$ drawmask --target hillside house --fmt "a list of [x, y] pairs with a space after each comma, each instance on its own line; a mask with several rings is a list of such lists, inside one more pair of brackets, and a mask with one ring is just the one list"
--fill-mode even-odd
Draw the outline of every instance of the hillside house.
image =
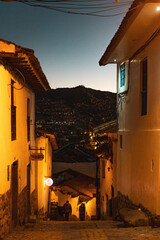
[[[1, 182], [4, 183], [0, 185], [0, 238], [18, 224], [22, 224], [26, 222], [30, 215], [38, 214], [43, 211], [45, 212], [44, 203], [40, 203], [40, 199], [44, 194], [44, 190], [47, 193], [44, 188], [44, 178], [46, 174], [51, 176], [52, 164], [52, 152], [48, 138], [38, 140], [35, 136], [35, 93], [41, 91], [45, 91], [49, 89], [49, 84], [42, 70], [38, 60], [34, 55], [34, 51], [17, 45], [13, 43], [0, 39], [0, 117], [0, 141], [1, 145], [0, 158], [0, 170]], [[41, 183], [43, 194], [39, 193], [38, 185]], [[43, 169], [47, 167], [47, 171]]]
[[[52, 168], [53, 180], [56, 175], [60, 176], [56, 181], [58, 186], [54, 192], [55, 194], [57, 190], [58, 199], [57, 202], [61, 207], [65, 200], [69, 200], [73, 207], [73, 213], [78, 219], [78, 209], [81, 202], [85, 202], [87, 213], [88, 218], [86, 219], [91, 219], [92, 215], [96, 216], [97, 212], [96, 184], [97, 179], [97, 157], [91, 151], [81, 147], [77, 147], [74, 143], [70, 143], [62, 147], [53, 152], [53, 157]], [[89, 184], [93, 186], [90, 192], [89, 188]], [[86, 179], [86, 182], [82, 180]], [[81, 186], [78, 184], [81, 183]], [[62, 194], [59, 193], [62, 192]]]
[[160, 147], [160, 112], [159, 108], [160, 104], [160, 79], [159, 81], [160, 73], [160, 4], [160, 0], [134, 0], [129, 10], [123, 20], [118, 30], [106, 50], [99, 63], [101, 65], [117, 63], [117, 88], [118, 95], [117, 99], [118, 121], [119, 126], [118, 135], [117, 179], [117, 188], [123, 195], [128, 197], [134, 204], [140, 204], [155, 214], [160, 214]]
[[[72, 207], [72, 215], [70, 219], [71, 220], [79, 219], [79, 207], [83, 202], [85, 205], [85, 218], [86, 220], [90, 220], [93, 216], [96, 216], [96, 179], [88, 176], [84, 174], [78, 172], [71, 169], [68, 169], [57, 173], [53, 175], [54, 185], [52, 186], [51, 197], [51, 205], [57, 202], [59, 209], [63, 209], [63, 206], [67, 200], [69, 201]], [[63, 219], [62, 212], [61, 214], [59, 213], [57, 220]], [[51, 217], [55, 218], [54, 217], [51, 213]], [[52, 212], [50, 208], [50, 213]]]

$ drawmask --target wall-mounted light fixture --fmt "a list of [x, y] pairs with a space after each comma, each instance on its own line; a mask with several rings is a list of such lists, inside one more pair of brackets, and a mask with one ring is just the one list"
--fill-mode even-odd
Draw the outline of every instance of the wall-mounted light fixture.
[[48, 186], [52, 186], [53, 182], [53, 179], [52, 178], [48, 178], [45, 180], [45, 184]]

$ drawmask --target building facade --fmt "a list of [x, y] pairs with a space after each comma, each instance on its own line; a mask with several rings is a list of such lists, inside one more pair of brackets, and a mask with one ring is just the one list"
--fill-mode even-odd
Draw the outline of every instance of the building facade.
[[47, 80], [41, 68], [37, 58], [34, 55], [34, 51], [1, 39], [0, 42], [0, 120], [0, 140], [1, 144], [0, 159], [0, 170], [1, 182], [4, 183], [0, 185], [0, 236], [2, 236], [18, 224], [24, 224], [28, 219], [30, 214], [38, 212], [36, 183], [37, 179], [37, 165], [40, 161], [34, 161], [31, 157], [31, 148], [37, 149], [36, 145], [35, 128], [35, 93], [39, 91], [44, 91], [50, 88]]
[[102, 219], [106, 219], [109, 217], [114, 217], [114, 208], [113, 199], [118, 196], [117, 195], [117, 121], [115, 120], [101, 125], [93, 129], [93, 133], [95, 140], [96, 138], [97, 147], [96, 151], [99, 161], [98, 165], [97, 163], [98, 171], [99, 185], [97, 190], [99, 194], [98, 193], [99, 198], [100, 218]]
[[117, 63], [117, 91], [118, 95], [117, 99], [118, 119], [119, 128], [118, 133], [118, 147], [117, 170], [117, 188], [123, 195], [128, 196], [131, 201], [135, 204], [140, 204], [155, 214], [160, 214], [160, 150], [159, 146], [160, 142], [160, 113], [159, 109], [160, 97], [159, 98], [160, 83], [159, 79], [160, 73], [159, 69], [160, 63], [160, 59], [159, 54], [160, 50], [160, 46], [159, 42], [160, 38], [160, 13], [158, 10], [160, 5], [160, 1], [135, 0], [122, 22], [117, 32], [110, 43], [100, 61], [100, 65], [105, 65], [111, 63]]
[[[69, 169], [68, 169], [61, 172], [57, 173], [53, 176], [54, 181], [54, 185], [51, 190], [51, 200], [50, 217], [57, 220], [64, 220], [64, 214], [59, 214], [64, 213], [62, 208], [67, 200], [71, 205], [72, 209], [72, 213], [70, 217], [70, 220], [76, 220], [80, 219], [79, 214], [79, 208], [82, 203], [85, 205], [85, 220], [89, 220], [96, 217], [96, 179], [88, 176], [79, 172]], [[62, 211], [59, 211], [59, 213], [56, 217], [55, 218], [54, 214], [51, 209], [56, 204], [57, 204], [59, 209], [61, 209]]]

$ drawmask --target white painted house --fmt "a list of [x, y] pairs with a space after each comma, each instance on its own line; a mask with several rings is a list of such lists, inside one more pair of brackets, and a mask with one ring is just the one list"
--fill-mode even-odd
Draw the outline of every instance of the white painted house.
[[118, 30], [106, 50], [99, 63], [101, 65], [113, 63], [117, 63], [117, 90], [118, 94], [117, 98], [118, 120], [119, 127], [118, 134], [118, 141], [117, 174], [117, 190], [128, 197], [134, 204], [141, 204], [150, 211], [156, 214], [160, 214], [160, 10], [160, 0], [134, 0], [128, 12], [124, 18]]

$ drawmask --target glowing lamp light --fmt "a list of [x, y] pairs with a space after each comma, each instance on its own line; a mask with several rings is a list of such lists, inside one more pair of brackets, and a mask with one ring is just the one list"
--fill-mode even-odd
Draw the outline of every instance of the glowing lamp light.
[[155, 9], [158, 11], [160, 11], [160, 6], [159, 6]]
[[45, 182], [47, 186], [51, 186], [53, 184], [53, 180], [51, 178], [47, 178]]

